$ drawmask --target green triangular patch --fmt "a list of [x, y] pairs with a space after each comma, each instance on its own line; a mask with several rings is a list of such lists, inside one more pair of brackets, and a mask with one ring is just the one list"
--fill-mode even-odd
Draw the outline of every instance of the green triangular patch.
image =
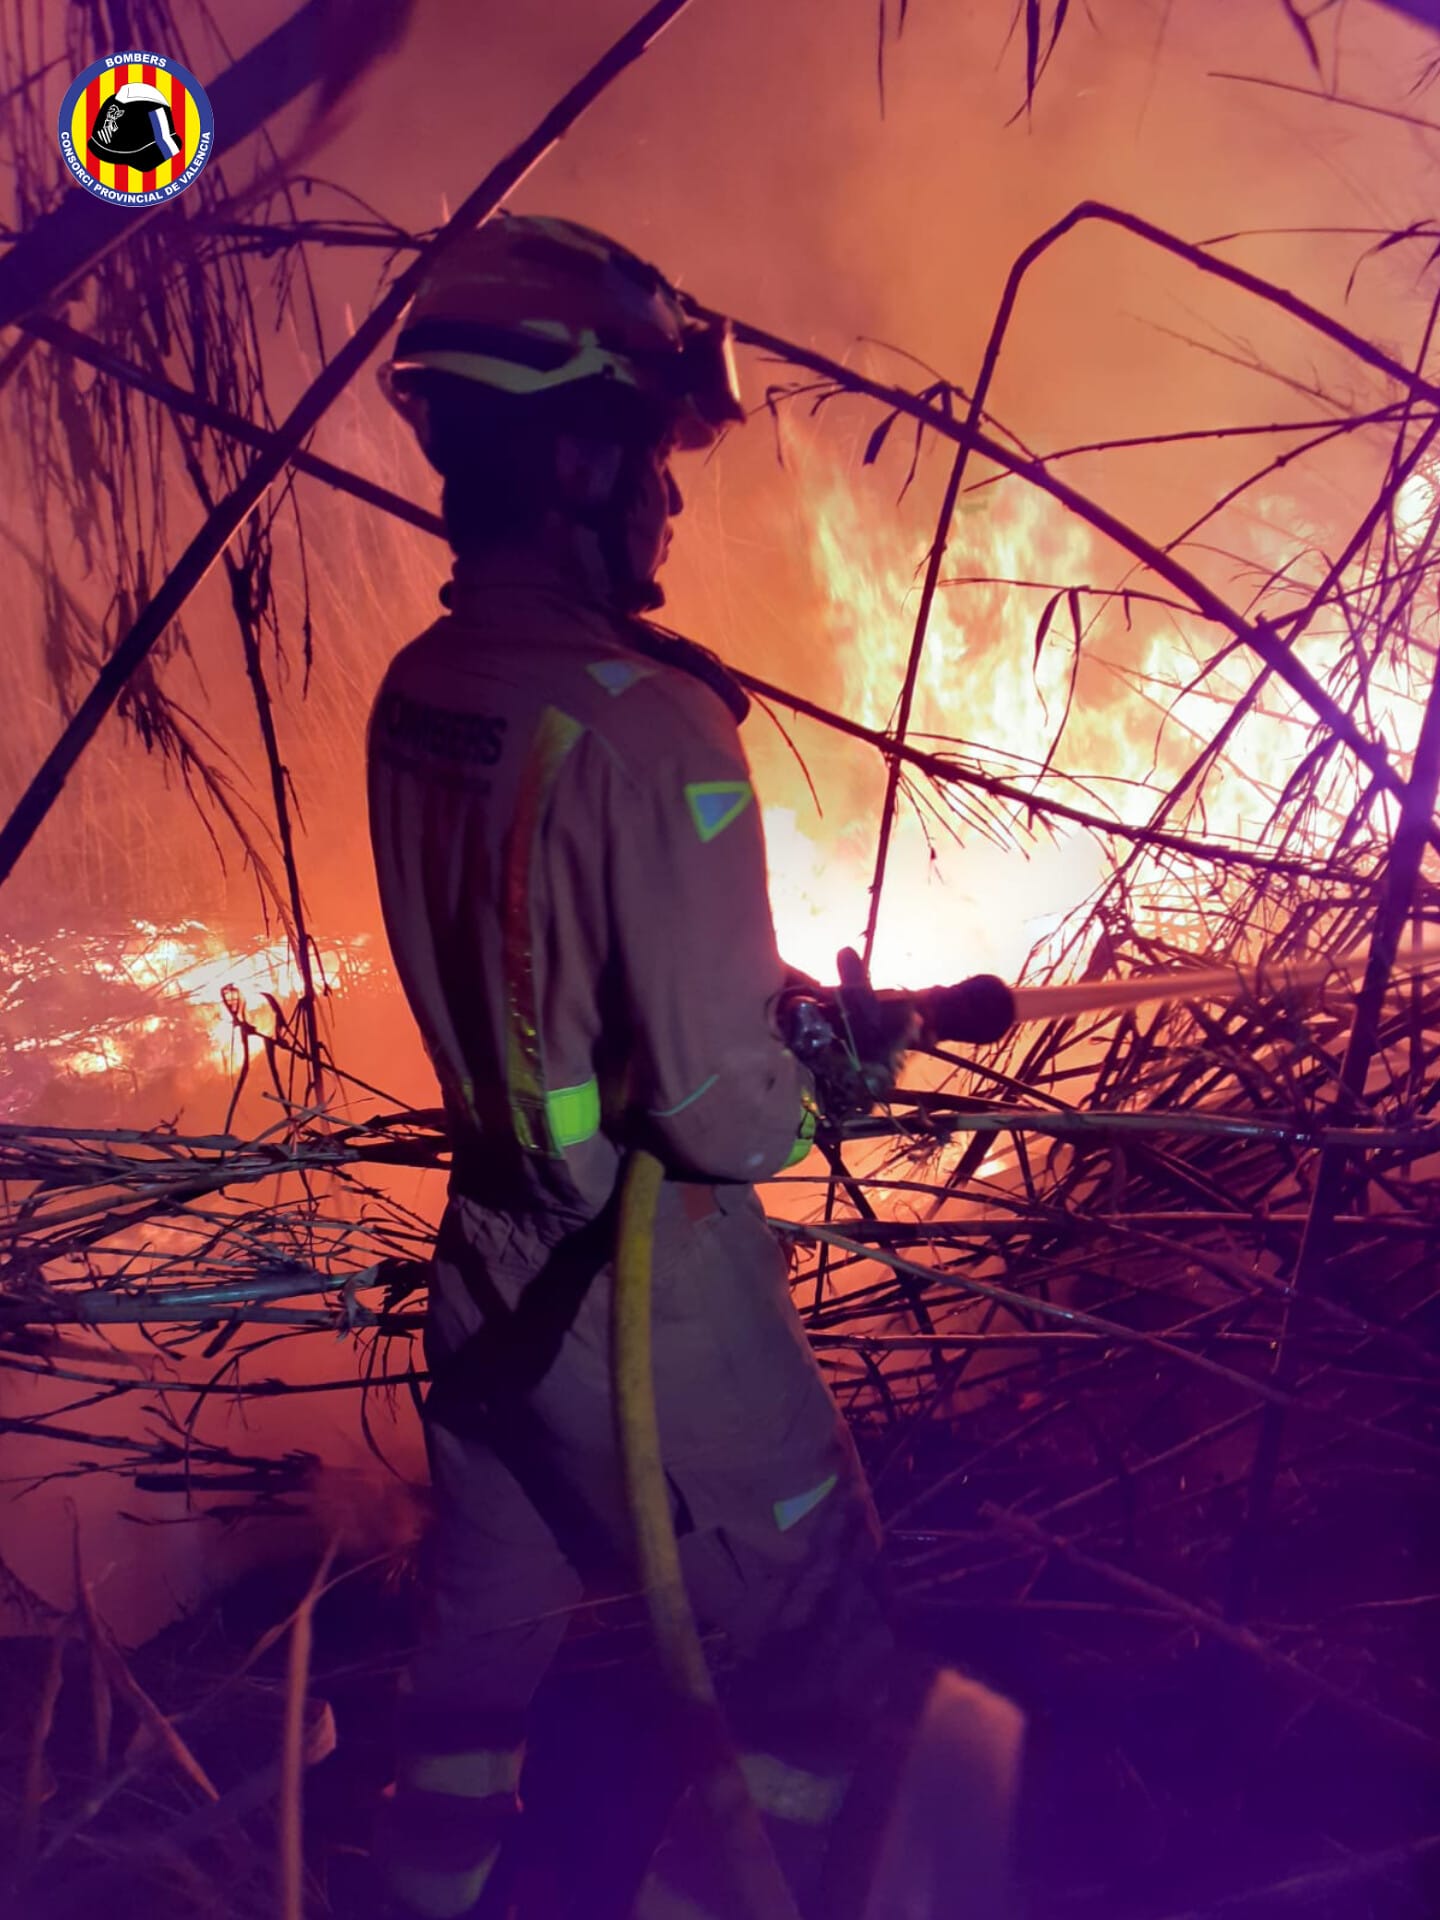
[[838, 1476], [832, 1473], [818, 1486], [808, 1492], [775, 1502], [773, 1509], [777, 1527], [781, 1531], [788, 1531], [820, 1504], [837, 1485]]
[[702, 841], [707, 843], [719, 835], [743, 813], [754, 797], [748, 781], [692, 783], [687, 785], [684, 790], [694, 823]]

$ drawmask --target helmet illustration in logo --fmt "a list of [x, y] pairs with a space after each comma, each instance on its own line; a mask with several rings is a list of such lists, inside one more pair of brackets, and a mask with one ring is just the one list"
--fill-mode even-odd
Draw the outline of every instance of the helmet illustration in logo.
[[88, 149], [98, 160], [150, 172], [181, 156], [182, 148], [176, 136], [169, 100], [158, 88], [139, 81], [125, 84], [101, 104], [87, 142]]

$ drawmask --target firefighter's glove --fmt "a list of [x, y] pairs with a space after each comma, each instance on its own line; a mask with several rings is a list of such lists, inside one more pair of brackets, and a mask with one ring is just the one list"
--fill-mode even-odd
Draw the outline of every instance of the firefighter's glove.
[[839, 957], [840, 986], [837, 992], [794, 985], [782, 995], [778, 1011], [781, 1031], [788, 1047], [813, 1075], [816, 1103], [824, 1124], [837, 1131], [848, 1119], [865, 1115], [893, 1091], [905, 1052], [919, 1029], [914, 1006], [903, 1000], [880, 1000], [871, 989], [859, 956], [847, 948]]

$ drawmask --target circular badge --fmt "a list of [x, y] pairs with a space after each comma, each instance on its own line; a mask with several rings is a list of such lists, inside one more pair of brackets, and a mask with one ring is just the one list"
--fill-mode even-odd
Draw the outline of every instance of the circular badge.
[[214, 138], [213, 115], [204, 89], [188, 70], [155, 53], [139, 52], [112, 55], [93, 62], [70, 85], [60, 112], [58, 130], [62, 155], [77, 183], [98, 197], [121, 206], [142, 206], [173, 198], [195, 182], [210, 156]]

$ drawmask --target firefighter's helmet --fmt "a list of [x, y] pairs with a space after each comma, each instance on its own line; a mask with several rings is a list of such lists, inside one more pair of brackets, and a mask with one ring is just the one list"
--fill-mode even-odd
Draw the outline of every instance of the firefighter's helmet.
[[182, 156], [182, 147], [176, 136], [170, 102], [159, 88], [141, 81], [124, 84], [102, 104], [86, 143], [91, 153], [101, 161], [150, 171]]
[[447, 374], [516, 400], [611, 395], [640, 432], [669, 433], [680, 448], [706, 447], [726, 424], [744, 419], [727, 326], [699, 317], [659, 271], [602, 234], [563, 219], [499, 213], [444, 251], [404, 314], [393, 357], [380, 374], [387, 396], [424, 436], [425, 374]]

